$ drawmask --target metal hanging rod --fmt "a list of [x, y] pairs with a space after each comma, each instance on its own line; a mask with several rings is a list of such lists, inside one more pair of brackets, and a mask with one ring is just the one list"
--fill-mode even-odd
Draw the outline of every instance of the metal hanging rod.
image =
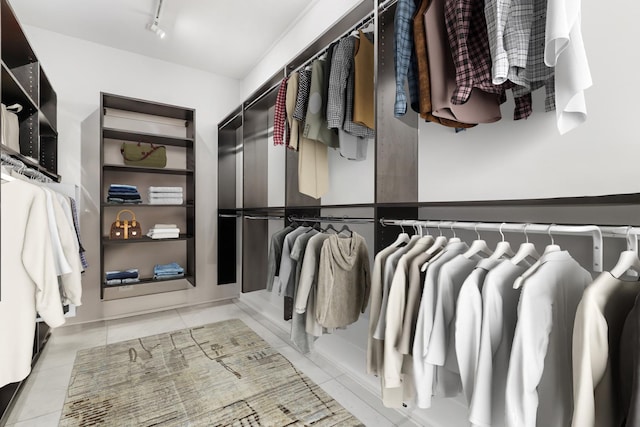
[[318, 58], [328, 51], [329, 47], [334, 43], [342, 39], [352, 32], [358, 30], [367, 26], [370, 22], [374, 20], [375, 16], [374, 10], [359, 21], [328, 44], [318, 52], [305, 61], [300, 65], [293, 69], [288, 72], [288, 75], [290, 75], [297, 71], [298, 71], [311, 64], [314, 60]]
[[267, 215], [246, 215], [242, 216], [246, 219], [253, 220], [281, 220], [285, 218], [283, 216]]
[[603, 235], [600, 227], [593, 225], [582, 225], [578, 226], [574, 225], [538, 224], [516, 223], [497, 223], [475, 222], [441, 221], [401, 220], [394, 220], [380, 219], [380, 223], [384, 226], [389, 225], [404, 226], [435, 227], [474, 231], [517, 232], [540, 234], [592, 236], [593, 262], [593, 270], [597, 272], [601, 272], [603, 263]]
[[[446, 221], [412, 220], [392, 220], [381, 218], [380, 225], [411, 226], [437, 228], [444, 228], [475, 231], [511, 232], [556, 235], [591, 236], [593, 253], [593, 270], [601, 273], [603, 266], [603, 237], [626, 238], [634, 249], [637, 248], [637, 241], [640, 236], [640, 227], [580, 225], [535, 224], [527, 223], [497, 223], [475, 222]], [[630, 239], [630, 235], [635, 238]]]
[[331, 216], [325, 217], [305, 217], [289, 216], [288, 219], [292, 222], [300, 222], [323, 223], [342, 223], [361, 224], [374, 223], [375, 219], [371, 218], [357, 217], [335, 217]]
[[267, 89], [250, 102], [245, 104], [243, 109], [246, 110], [250, 108], [280, 86], [281, 84], [281, 80]]
[[235, 214], [219, 214], [218, 217], [221, 218], [237, 218], [241, 217], [241, 215]]
[[378, 13], [382, 14], [392, 7], [394, 5], [397, 3], [397, 0], [386, 0], [379, 4], [378, 9]]

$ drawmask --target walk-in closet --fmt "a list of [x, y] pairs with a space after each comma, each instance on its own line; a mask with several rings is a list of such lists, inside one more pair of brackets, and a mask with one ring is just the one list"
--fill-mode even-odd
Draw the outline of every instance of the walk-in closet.
[[0, 427], [51, 426], [283, 426], [292, 425], [469, 427], [619, 427], [640, 425], [640, 188], [636, 163], [640, 149], [633, 136], [635, 88], [618, 74], [635, 66], [640, 6], [587, 3], [579, 0], [538, 1], [527, 4], [489, 0], [252, 0], [236, 2], [162, 0], [0, 0], [1, 114]]

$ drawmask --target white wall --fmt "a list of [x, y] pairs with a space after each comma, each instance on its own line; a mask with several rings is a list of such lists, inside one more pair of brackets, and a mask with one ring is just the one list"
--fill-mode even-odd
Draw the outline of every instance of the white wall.
[[456, 135], [453, 131], [429, 124], [421, 124], [419, 150], [419, 201], [429, 201], [537, 198], [598, 195], [640, 192], [636, 161], [640, 156], [640, 149], [634, 129], [637, 118], [637, 101], [640, 91], [637, 86], [625, 84], [626, 73], [640, 63], [637, 53], [636, 41], [640, 38], [640, 29], [634, 21], [640, 14], [640, 3], [627, 1], [613, 9], [600, 2], [582, 1], [582, 23], [584, 40], [594, 84], [586, 93], [588, 116], [587, 123], [561, 137], [556, 128], [554, 113], [544, 113], [542, 94], [536, 94], [534, 114], [525, 122], [513, 122], [512, 102], [502, 108], [503, 120], [497, 124], [483, 125]]
[[[91, 266], [83, 281], [84, 305], [78, 309], [78, 322], [129, 314], [171, 306], [190, 304], [238, 296], [238, 285], [217, 286], [216, 222], [215, 217], [217, 206], [217, 124], [238, 102], [240, 83], [235, 80], [70, 37], [26, 25], [25, 31], [58, 95], [59, 170], [65, 183], [81, 184], [82, 167], [81, 152], [84, 143], [90, 143], [89, 139], [83, 142], [80, 124], [99, 109], [100, 91], [187, 107], [196, 108], [197, 187], [197, 287], [189, 290], [151, 296], [125, 299], [111, 302], [101, 302], [99, 298], [99, 282], [90, 278], [97, 277], [95, 271], [100, 269], [99, 254], [94, 247], [89, 259]], [[82, 229], [83, 236], [89, 239], [100, 231]], [[82, 206], [86, 213], [89, 209], [91, 215], [98, 215], [95, 206]], [[94, 176], [99, 181], [99, 171], [84, 171], [85, 176]]]
[[363, 0], [323, 0], [315, 2], [299, 20], [267, 53], [256, 65], [251, 73], [244, 78], [241, 91], [240, 102], [244, 101], [249, 95], [275, 74], [284, 68], [286, 63], [293, 58], [340, 18]]

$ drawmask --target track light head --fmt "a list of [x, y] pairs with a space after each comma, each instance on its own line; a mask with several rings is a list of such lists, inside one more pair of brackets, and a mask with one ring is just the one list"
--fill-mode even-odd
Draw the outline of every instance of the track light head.
[[163, 2], [163, 0], [159, 0], [158, 5], [154, 19], [152, 23], [148, 25], [148, 29], [156, 34], [160, 39], [164, 39], [166, 37], [166, 33], [159, 25], [159, 19], [162, 6]]

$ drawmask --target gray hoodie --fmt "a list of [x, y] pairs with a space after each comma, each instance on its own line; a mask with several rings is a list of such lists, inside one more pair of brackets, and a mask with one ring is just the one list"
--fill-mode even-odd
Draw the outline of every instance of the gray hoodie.
[[368, 250], [364, 238], [353, 231], [352, 237], [348, 238], [331, 235], [323, 244], [321, 252], [317, 290], [316, 317], [319, 323], [326, 328], [344, 327], [358, 320], [360, 313], [364, 313], [368, 300], [371, 280]]

